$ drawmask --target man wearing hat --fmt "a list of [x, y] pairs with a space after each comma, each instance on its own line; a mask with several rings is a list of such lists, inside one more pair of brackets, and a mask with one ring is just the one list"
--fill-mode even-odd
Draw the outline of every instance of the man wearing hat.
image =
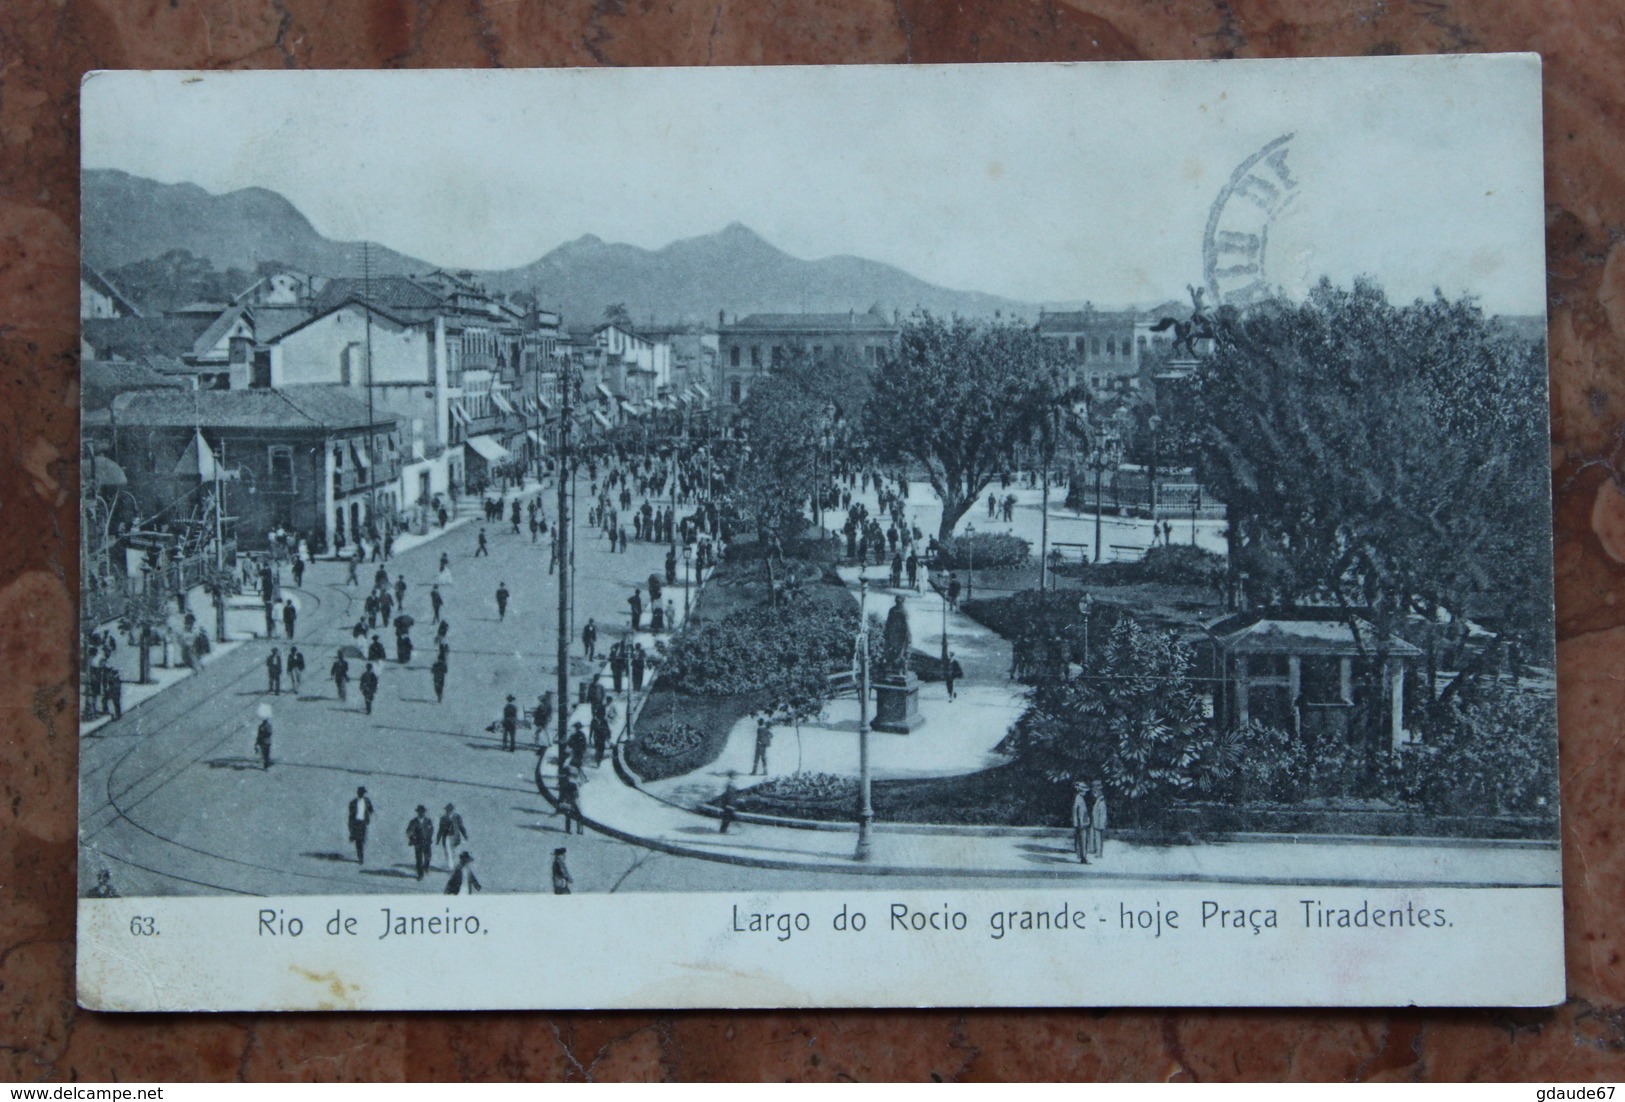
[[421, 880], [430, 868], [435, 829], [424, 805], [417, 805], [415, 817], [408, 823], [406, 830], [407, 839], [414, 852], [415, 868], [417, 879]]
[[1071, 816], [1076, 854], [1081, 864], [1089, 864], [1089, 836], [1091, 828], [1091, 814], [1088, 800], [1089, 786], [1087, 782], [1079, 781], [1074, 784], [1075, 793]]
[[1103, 857], [1103, 848], [1104, 832], [1107, 827], [1107, 801], [1104, 783], [1097, 779], [1092, 783], [1089, 828], [1086, 841], [1086, 851], [1089, 855], [1099, 858]]
[[567, 766], [560, 771], [558, 782], [558, 806], [564, 817], [564, 831], [567, 835], [572, 832], [572, 827], [578, 833], [585, 833], [580, 806], [580, 774], [576, 768]]
[[506, 699], [501, 721], [502, 739], [502, 747], [504, 751], [513, 752], [516, 748], [516, 739], [518, 720], [518, 709], [513, 695], [509, 694]]
[[566, 861], [566, 846], [553, 849], [552, 878], [554, 894], [560, 895], [571, 894], [573, 879], [568, 869]]
[[455, 853], [470, 838], [461, 815], [455, 811], [454, 805], [448, 803], [438, 823], [436, 841], [443, 847], [447, 870], [453, 869]]
[[358, 864], [364, 864], [364, 854], [367, 832], [374, 814], [374, 807], [367, 795], [367, 788], [358, 786], [356, 796], [349, 804], [347, 821], [349, 837], [356, 850]]
[[570, 766], [578, 770], [583, 767], [588, 744], [588, 738], [581, 722], [577, 720], [573, 725], [567, 746]]

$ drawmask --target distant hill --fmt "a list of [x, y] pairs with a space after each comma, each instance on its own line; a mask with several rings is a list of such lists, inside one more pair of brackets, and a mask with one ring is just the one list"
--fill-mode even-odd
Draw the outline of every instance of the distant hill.
[[[305, 271], [334, 276], [361, 274], [361, 243], [327, 240], [284, 196], [266, 189], [253, 187], [216, 196], [193, 184], [165, 184], [116, 170], [87, 169], [82, 180], [82, 239], [84, 259], [103, 272], [179, 248], [211, 261], [216, 268], [252, 271], [261, 260], [285, 263]], [[374, 244], [370, 261], [379, 275], [431, 270], [432, 266]]]
[[917, 306], [936, 312], [986, 316], [998, 311], [1036, 317], [1036, 306], [982, 293], [951, 290], [925, 282], [894, 266], [847, 255], [809, 261], [790, 256], [738, 222], [716, 233], [680, 240], [655, 250], [605, 242], [590, 234], [560, 246], [533, 263], [516, 269], [484, 273], [488, 286], [502, 291], [533, 290], [543, 305], [561, 307], [568, 322], [599, 319], [608, 304], [624, 303], [637, 323], [651, 318], [715, 321], [718, 309], [741, 315], [757, 312], [842, 312], [878, 304], [884, 310], [909, 312]]
[[[998, 311], [1036, 318], [1037, 306], [986, 294], [937, 287], [889, 264], [846, 255], [805, 261], [785, 253], [737, 222], [713, 234], [681, 240], [656, 250], [605, 242], [591, 234], [561, 245], [534, 262], [515, 269], [474, 273], [493, 291], [534, 293], [544, 307], [563, 309], [567, 325], [597, 322], [610, 304], [624, 303], [638, 324], [651, 319], [714, 322], [718, 313], [862, 311], [872, 305], [905, 313], [917, 307], [984, 317]], [[320, 234], [296, 207], [275, 191], [252, 187], [216, 196], [193, 184], [165, 184], [116, 170], [86, 169], [82, 186], [83, 247], [86, 261], [104, 272], [182, 248], [222, 269], [252, 272], [260, 262], [280, 262], [323, 276], [356, 276], [361, 270], [361, 243], [331, 241]], [[435, 265], [374, 245], [372, 265], [378, 275], [430, 271]]]

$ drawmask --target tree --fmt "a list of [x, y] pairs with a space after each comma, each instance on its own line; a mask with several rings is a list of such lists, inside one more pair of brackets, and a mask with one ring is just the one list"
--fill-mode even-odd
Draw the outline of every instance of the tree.
[[1006, 468], [1042, 408], [1041, 351], [1038, 336], [1030, 326], [1016, 321], [975, 323], [959, 317], [943, 320], [921, 311], [904, 322], [895, 352], [884, 358], [874, 378], [874, 389], [865, 416], [868, 439], [883, 461], [919, 463], [944, 507], [938, 537], [948, 539], [957, 523], [996, 475]]
[[1136, 818], [1165, 809], [1173, 798], [1189, 791], [1210, 789], [1238, 765], [1235, 739], [1211, 728], [1192, 680], [1193, 652], [1170, 633], [1147, 628], [1126, 614], [1117, 621], [1103, 647], [1091, 647], [1087, 663], [1078, 676], [1042, 683], [1029, 694], [1030, 705], [1001, 748], [1013, 752], [1017, 760], [1056, 784], [1103, 780], [1109, 789], [1126, 797]]
[[740, 410], [745, 447], [740, 450], [731, 482], [738, 506], [756, 526], [759, 538], [769, 545], [799, 536], [805, 526], [805, 511], [814, 491], [814, 470], [819, 428], [824, 411], [820, 403], [806, 394], [792, 377], [776, 373], [753, 380], [751, 390]]
[[1487, 320], [1471, 300], [1434, 299], [1395, 307], [1375, 283], [1363, 280], [1344, 290], [1323, 280], [1302, 303], [1270, 301], [1240, 317], [1222, 319], [1216, 353], [1205, 361], [1195, 383], [1203, 418], [1201, 474], [1229, 509], [1230, 567], [1235, 581], [1255, 605], [1331, 605], [1359, 636], [1357, 613], [1379, 629], [1373, 650], [1381, 659], [1384, 640], [1414, 619], [1463, 621], [1474, 606], [1491, 602], [1499, 609], [1503, 629], [1537, 652], [1549, 652], [1550, 548], [1537, 534], [1549, 528], [1543, 348]]
[[632, 316], [626, 302], [616, 302], [605, 307], [603, 318], [605, 323], [627, 330], [631, 330], [633, 323]]

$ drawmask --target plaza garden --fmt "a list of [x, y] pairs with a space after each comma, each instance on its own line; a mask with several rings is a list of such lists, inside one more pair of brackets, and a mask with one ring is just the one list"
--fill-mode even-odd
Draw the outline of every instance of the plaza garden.
[[[856, 407], [838, 369], [811, 362], [769, 376], [742, 410], [743, 460], [732, 473], [729, 507], [739, 533], [683, 629], [662, 649], [658, 680], [623, 751], [624, 767], [643, 782], [706, 773], [740, 719], [767, 712], [781, 733], [857, 710], [852, 674], [859, 599], [838, 573], [856, 538], [809, 526], [809, 502], [841, 502], [840, 478], [871, 470], [932, 493], [943, 511], [928, 557], [932, 586], [963, 580], [960, 608], [1010, 655], [1009, 669], [970, 677], [1008, 687], [1018, 718], [997, 736], [997, 764], [951, 776], [876, 779], [872, 799], [877, 822], [1025, 828], [1067, 825], [1075, 782], [1104, 781], [1116, 826], [1154, 840], [1175, 841], [1245, 833], [1549, 839], [1556, 836], [1555, 701], [1547, 549], [1545, 463], [1538, 396], [1543, 349], [1489, 323], [1469, 302], [1392, 305], [1368, 283], [1344, 291], [1323, 284], [1305, 303], [1276, 303], [1230, 319], [1192, 377], [1144, 398], [1079, 407], [1026, 329], [914, 318]], [[1105, 456], [1149, 465], [1151, 544], [1123, 562], [1038, 555], [1028, 541], [959, 524], [1015, 471], [1038, 467], [1077, 510], [1096, 510]], [[856, 760], [849, 770], [793, 770], [739, 788], [739, 812], [809, 822], [852, 822], [857, 805]], [[1222, 502], [1224, 554], [1198, 547], [1194, 494], [1188, 544], [1155, 523], [1158, 462], [1200, 480], [1208, 509]], [[910, 669], [927, 685], [943, 678], [943, 659], [915, 638]], [[905, 736], [931, 756], [931, 725]]]

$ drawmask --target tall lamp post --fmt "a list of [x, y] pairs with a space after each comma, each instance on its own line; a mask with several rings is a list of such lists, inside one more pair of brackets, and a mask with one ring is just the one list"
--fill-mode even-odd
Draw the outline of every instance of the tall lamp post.
[[869, 654], [866, 615], [867, 581], [860, 581], [860, 624], [855, 647], [855, 659], [858, 674], [860, 775], [859, 782], [858, 835], [854, 859], [861, 862], [871, 858], [871, 831], [873, 816], [871, 789], [869, 746], [869, 720], [867, 707], [869, 688]]
[[1149, 497], [1150, 513], [1153, 524], [1153, 546], [1155, 542], [1158, 507], [1157, 469], [1158, 465], [1158, 433], [1162, 425], [1162, 418], [1154, 413], [1148, 421], [1151, 439], [1151, 455]]
[[693, 556], [693, 546], [685, 543], [683, 550], [684, 578], [684, 592], [685, 596], [684, 611], [684, 623], [688, 619], [691, 603], [690, 568]]
[[966, 526], [967, 576], [965, 591], [965, 599], [967, 603], [972, 599], [974, 574], [974, 545], [973, 540], [976, 533], [976, 527], [973, 523]]
[[1082, 622], [1082, 662], [1084, 671], [1087, 672], [1089, 663], [1089, 634], [1090, 622], [1093, 600], [1090, 594], [1086, 592], [1083, 597], [1079, 600], [1078, 607]]
[[1094, 438], [1086, 462], [1094, 474], [1095, 505], [1094, 562], [1102, 562], [1102, 480], [1105, 469], [1115, 469], [1120, 461], [1120, 443], [1115, 435], [1107, 434]]

